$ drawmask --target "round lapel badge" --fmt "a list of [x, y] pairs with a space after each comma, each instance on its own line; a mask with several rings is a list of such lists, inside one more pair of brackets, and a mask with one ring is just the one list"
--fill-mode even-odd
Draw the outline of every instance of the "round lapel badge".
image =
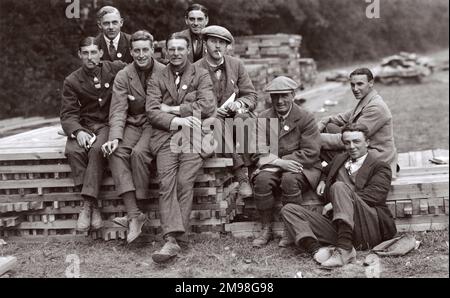
[[134, 101], [135, 99], [135, 97], [131, 95], [128, 95], [128, 99], [131, 101]]
[[109, 83], [106, 83], [104, 84], [105, 88], [109, 88], [110, 87]]
[[117, 53], [117, 57], [120, 58], [122, 57], [122, 54], [121, 53]]
[[97, 83], [93, 86], [97, 89], [100, 89], [101, 87], [102, 86], [98, 83]]
[[102, 102], [102, 98], [100, 98], [97, 100], [101, 103]]
[[187, 85], [183, 85], [182, 88], [182, 90], [186, 90], [187, 89]]
[[286, 125], [282, 128], [286, 131], [289, 131], [289, 126]]

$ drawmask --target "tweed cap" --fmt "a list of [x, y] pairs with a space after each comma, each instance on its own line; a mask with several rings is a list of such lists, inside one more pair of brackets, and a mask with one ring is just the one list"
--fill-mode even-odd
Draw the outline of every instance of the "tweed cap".
[[202, 35], [207, 36], [211, 36], [219, 38], [224, 40], [230, 44], [234, 42], [234, 39], [231, 33], [225, 28], [221, 26], [213, 25], [206, 27], [201, 31]]
[[297, 83], [293, 80], [287, 77], [283, 76], [279, 76], [274, 79], [265, 87], [264, 91], [268, 93], [289, 93], [296, 90], [299, 87]]

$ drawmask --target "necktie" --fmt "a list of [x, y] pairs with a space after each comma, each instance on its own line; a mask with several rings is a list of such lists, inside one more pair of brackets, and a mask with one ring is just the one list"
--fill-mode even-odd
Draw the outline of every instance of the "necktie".
[[217, 79], [220, 80], [222, 73], [224, 69], [224, 65], [223, 63], [218, 66], [213, 68], [213, 70]]
[[110, 56], [112, 59], [113, 60], [115, 60], [116, 56], [116, 50], [114, 46], [113, 40], [110, 40], [109, 48], [109, 52]]
[[175, 84], [178, 91], [179, 88], [180, 80], [180, 76], [179, 72], [175, 72], [176, 77], [175, 80]]

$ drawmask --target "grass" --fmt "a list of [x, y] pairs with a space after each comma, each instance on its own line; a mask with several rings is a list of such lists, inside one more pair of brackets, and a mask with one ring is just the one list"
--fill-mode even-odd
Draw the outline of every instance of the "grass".
[[[235, 239], [229, 236], [211, 238], [195, 234], [191, 243], [178, 258], [164, 265], [155, 264], [151, 260], [151, 254], [162, 245], [158, 242], [125, 245], [118, 241], [105, 242], [97, 240], [86, 243], [68, 242], [12, 243], [0, 248], [0, 255], [15, 255], [18, 259], [18, 267], [10, 273], [11, 277], [39, 277], [52, 278], [65, 277], [65, 272], [70, 263], [65, 262], [68, 255], [75, 254], [80, 258], [80, 277], [128, 277], [201, 278], [214, 277], [231, 278], [258, 277], [262, 278], [281, 277], [294, 277], [300, 271], [303, 277], [366, 277], [366, 268], [363, 264], [370, 252], [358, 252], [357, 262], [332, 271], [322, 269], [313, 262], [310, 256], [293, 248], [280, 249], [277, 245], [277, 241], [273, 241], [265, 248], [257, 249], [251, 248], [251, 239]], [[421, 247], [405, 256], [381, 258], [381, 277], [448, 277], [448, 231], [434, 231], [430, 232], [413, 233], [417, 240], [421, 241]]]

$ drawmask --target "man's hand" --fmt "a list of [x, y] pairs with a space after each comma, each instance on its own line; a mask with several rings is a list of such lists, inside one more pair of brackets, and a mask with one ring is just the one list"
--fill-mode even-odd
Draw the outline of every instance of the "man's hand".
[[166, 104], [162, 103], [161, 104], [160, 109], [162, 112], [169, 113], [176, 115], [178, 115], [180, 114], [178, 110], [179, 110], [179, 107], [175, 106], [170, 106]]
[[242, 106], [241, 102], [237, 101], [236, 101], [229, 103], [227, 107], [230, 111], [234, 112], [238, 112], [236, 111], [242, 107]]
[[228, 111], [224, 108], [218, 108], [217, 111], [217, 113], [220, 117], [225, 118], [229, 115]]
[[92, 135], [82, 130], [79, 130], [76, 136], [79, 146], [85, 148], [86, 150], [89, 149], [89, 143], [92, 137]]
[[326, 185], [325, 181], [320, 181], [316, 189], [316, 191], [317, 195], [322, 196], [323, 196], [325, 189], [325, 185]]
[[177, 117], [172, 120], [175, 127], [181, 126], [184, 127], [195, 128], [193, 127], [201, 128], [201, 120], [195, 117], [191, 116], [184, 118]]
[[110, 155], [117, 149], [119, 144], [119, 140], [117, 139], [112, 140], [114, 141], [109, 141], [104, 144], [103, 144], [101, 148], [104, 155], [106, 158], [106, 155]]
[[303, 171], [303, 167], [299, 162], [292, 160], [286, 160], [280, 159], [276, 161], [275, 165], [278, 166], [284, 170], [287, 171], [295, 173], [300, 173]]
[[332, 203], [330, 203], [326, 204], [323, 208], [322, 213], [322, 215], [326, 216], [328, 212], [332, 211], [333, 209]]

